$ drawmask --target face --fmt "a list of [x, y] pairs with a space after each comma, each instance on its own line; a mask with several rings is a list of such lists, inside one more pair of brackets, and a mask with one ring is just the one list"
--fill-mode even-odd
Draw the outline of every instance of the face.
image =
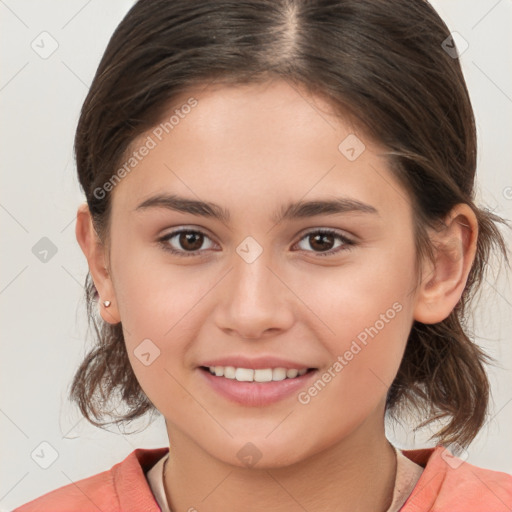
[[[343, 442], [363, 427], [382, 433], [385, 395], [397, 372], [413, 320], [415, 274], [412, 211], [408, 195], [390, 173], [382, 148], [372, 143], [345, 120], [335, 116], [326, 102], [279, 81], [257, 85], [209, 88], [192, 92], [175, 105], [163, 121], [174, 119], [147, 132], [132, 145], [130, 170], [112, 190], [110, 264], [116, 310], [122, 323], [130, 362], [144, 391], [165, 418], [170, 436], [181, 436], [219, 460], [242, 466], [244, 453], [261, 457], [259, 467], [292, 464]], [[217, 376], [209, 373], [208, 366], [217, 366]], [[307, 373], [294, 377], [295, 371], [308, 369]], [[207, 202], [201, 207], [186, 201]], [[249, 380], [281, 379], [256, 383]]]

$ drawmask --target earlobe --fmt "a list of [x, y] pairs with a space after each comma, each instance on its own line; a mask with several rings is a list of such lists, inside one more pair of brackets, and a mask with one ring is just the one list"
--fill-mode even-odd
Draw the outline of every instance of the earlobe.
[[426, 261], [422, 267], [423, 277], [418, 290], [414, 313], [414, 320], [426, 324], [431, 324], [440, 322], [448, 317], [459, 301], [463, 292], [475, 257], [478, 232], [478, 224], [475, 214], [467, 204], [458, 204], [452, 210], [445, 220], [445, 227], [440, 231], [430, 233], [434, 249], [434, 262]]
[[[120, 322], [119, 312], [116, 306], [115, 293], [111, 277], [107, 269], [107, 263], [104, 246], [98, 236], [92, 222], [92, 218], [87, 203], [83, 203], [78, 207], [75, 233], [78, 242], [87, 260], [92, 279], [99, 295], [98, 302], [100, 313], [104, 321], [112, 324], [116, 324]], [[105, 300], [109, 302], [108, 307], [105, 303]]]

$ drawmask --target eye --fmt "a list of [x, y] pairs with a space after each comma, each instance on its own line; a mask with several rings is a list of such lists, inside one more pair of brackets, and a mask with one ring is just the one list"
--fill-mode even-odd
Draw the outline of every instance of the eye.
[[[300, 241], [307, 240], [311, 247], [319, 249], [320, 253], [316, 250], [307, 252], [316, 252], [318, 256], [329, 256], [345, 250], [349, 250], [355, 246], [355, 242], [347, 237], [331, 229], [317, 229], [306, 234]], [[336, 247], [334, 240], [338, 239], [340, 242]]]
[[[166, 251], [179, 256], [193, 256], [198, 255], [204, 243], [205, 239], [211, 241], [208, 235], [201, 231], [189, 229], [181, 229], [168, 234], [158, 239], [159, 242]], [[309, 251], [308, 249], [300, 248], [309, 252], [313, 252], [320, 256], [327, 256], [335, 254], [345, 250], [349, 250], [357, 244], [352, 240], [334, 230], [328, 229], [316, 229], [318, 230], [308, 232], [297, 245], [299, 245], [303, 240], [307, 240], [311, 247], [318, 250]], [[340, 241], [337, 246], [335, 242], [336, 239]]]
[[[165, 250], [180, 256], [194, 256], [203, 245], [205, 238], [209, 240], [209, 237], [201, 231], [189, 229], [183, 229], [174, 231], [162, 237], [158, 240], [164, 249]], [[174, 245], [179, 245], [176, 249], [171, 242], [175, 238]]]

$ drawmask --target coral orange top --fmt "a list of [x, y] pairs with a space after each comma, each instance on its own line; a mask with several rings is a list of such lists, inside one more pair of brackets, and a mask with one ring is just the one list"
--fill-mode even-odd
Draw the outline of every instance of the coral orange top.
[[[402, 450], [403, 455], [424, 468], [422, 474], [400, 512], [510, 512], [512, 508], [512, 476], [505, 473], [484, 469], [465, 462], [458, 458], [450, 455], [442, 446], [434, 448], [415, 450]], [[123, 460], [108, 470], [57, 489], [17, 508], [12, 512], [143, 512], [161, 512], [146, 478], [147, 471], [170, 450], [166, 447], [154, 449], [136, 449]]]

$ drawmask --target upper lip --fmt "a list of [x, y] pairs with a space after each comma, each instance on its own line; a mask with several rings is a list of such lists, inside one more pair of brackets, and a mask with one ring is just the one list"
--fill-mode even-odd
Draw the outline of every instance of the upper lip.
[[277, 368], [294, 369], [312, 368], [310, 365], [271, 356], [263, 357], [250, 358], [243, 356], [231, 356], [213, 359], [204, 362], [200, 366], [210, 367], [219, 366], [231, 366], [236, 368], [257, 369]]

